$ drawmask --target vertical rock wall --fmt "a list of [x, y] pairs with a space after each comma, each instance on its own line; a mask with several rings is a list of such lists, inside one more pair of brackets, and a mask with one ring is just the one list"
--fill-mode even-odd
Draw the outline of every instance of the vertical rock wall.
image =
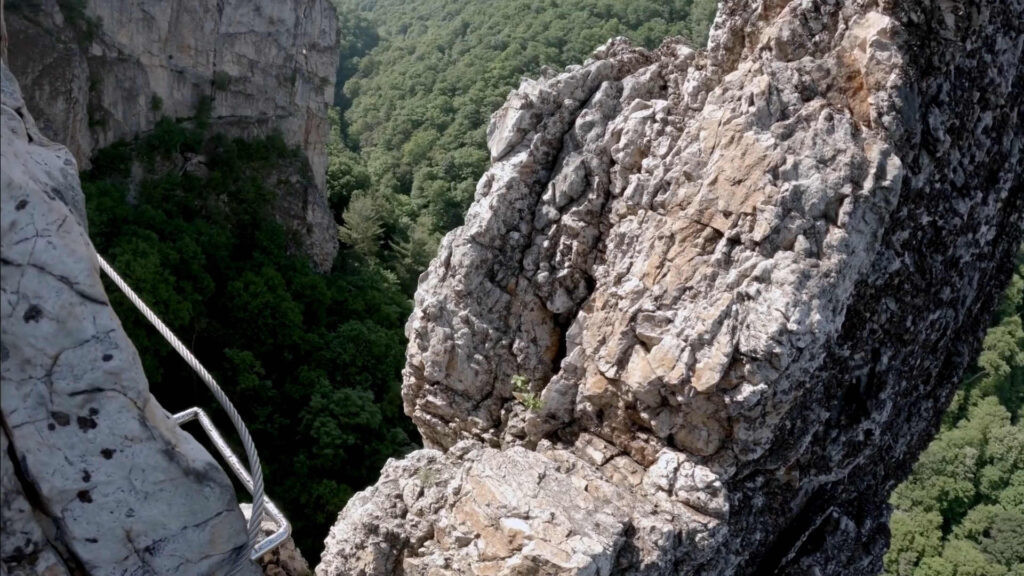
[[208, 101], [212, 131], [243, 137], [261, 137], [279, 131], [287, 143], [304, 151], [315, 184], [289, 191], [277, 207], [278, 219], [301, 236], [305, 250], [320, 269], [329, 268], [337, 251], [336, 228], [325, 197], [328, 124], [327, 111], [332, 99], [338, 58], [336, 13], [328, 0], [294, 0], [112, 1], [4, 0], [9, 40], [8, 63], [23, 87], [43, 135], [67, 145], [81, 166], [87, 167], [93, 151], [152, 129], [160, 117], [186, 118], [195, 116], [204, 100]]
[[557, 574], [876, 574], [887, 544], [888, 496], [933, 434], [965, 366], [973, 358], [1024, 231], [1022, 144], [1024, 5], [1019, 1], [729, 0], [722, 4], [706, 51], [697, 52], [671, 40], [652, 53], [614, 39], [581, 66], [521, 85], [493, 117], [487, 140], [493, 163], [480, 182], [465, 225], [449, 234], [417, 290], [402, 390], [406, 408], [430, 448], [388, 464], [378, 484], [352, 498], [328, 538], [318, 575]]
[[[246, 525], [230, 482], [216, 461], [189, 434], [182, 432], [149, 393], [141, 362], [108, 302], [84, 223], [84, 207], [74, 159], [68, 150], [41, 136], [7, 67], [0, 64], [2, 132], [0, 159], [0, 313], [2, 324], [0, 351], [0, 414], [2, 418], [0, 486], [3, 519], [0, 561], [5, 574], [58, 576], [64, 574], [116, 575], [225, 574], [247, 549]], [[242, 574], [260, 573], [254, 564]]]

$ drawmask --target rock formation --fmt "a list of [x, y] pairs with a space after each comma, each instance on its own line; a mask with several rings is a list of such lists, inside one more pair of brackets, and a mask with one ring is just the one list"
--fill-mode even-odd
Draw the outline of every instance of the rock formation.
[[174, 1], [155, 0], [62, 2], [58, 0], [5, 0], [9, 65], [21, 82], [43, 135], [67, 145], [83, 168], [95, 150], [152, 129], [161, 117], [180, 118], [194, 117], [205, 100], [210, 107], [211, 131], [250, 138], [280, 132], [288, 144], [303, 149], [316, 184], [304, 186], [280, 201], [276, 211], [280, 221], [300, 234], [305, 250], [320, 269], [329, 268], [337, 251], [336, 228], [325, 197], [326, 146], [329, 130], [327, 110], [332, 98], [338, 60], [336, 15], [328, 0], [232, 0]]
[[[41, 136], [7, 67], [0, 64], [2, 139], [0, 146], [0, 263], [0, 312], [2, 319], [0, 378], [0, 460], [2, 531], [0, 535], [0, 565], [5, 575], [225, 574], [247, 547], [246, 526], [230, 482], [216, 461], [189, 435], [181, 431], [149, 393], [140, 359], [108, 302], [85, 226], [83, 199], [72, 154]], [[240, 574], [259, 574], [253, 563]]]
[[1024, 6], [1020, 0], [727, 0], [721, 5], [706, 51], [695, 51], [672, 39], [652, 53], [614, 39], [583, 65], [522, 84], [493, 117], [487, 140], [493, 164], [480, 182], [464, 226], [450, 233], [420, 283], [411, 320], [403, 392], [406, 411], [418, 426], [428, 447], [385, 466], [379, 483], [350, 499], [328, 538], [317, 576], [573, 574], [586, 575], [870, 574], [878, 572], [887, 543], [888, 496], [931, 437], [965, 366], [974, 356], [1024, 229], [1022, 161]]

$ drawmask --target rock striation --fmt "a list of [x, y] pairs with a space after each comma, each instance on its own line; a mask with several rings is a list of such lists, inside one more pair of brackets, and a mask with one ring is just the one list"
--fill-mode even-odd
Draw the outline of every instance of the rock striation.
[[279, 131], [287, 143], [304, 151], [314, 183], [288, 192], [278, 205], [278, 219], [299, 234], [305, 250], [320, 269], [329, 268], [337, 251], [336, 228], [325, 195], [327, 141], [329, 133], [328, 106], [332, 100], [338, 58], [336, 13], [328, 0], [232, 0], [174, 1], [154, 0], [65, 2], [58, 0], [5, 0], [9, 64], [32, 104], [41, 133], [67, 145], [80, 165], [87, 168], [93, 151], [152, 129], [162, 117], [186, 118], [195, 116], [201, 107], [208, 106], [211, 130], [249, 139]]
[[[84, 205], [75, 162], [69, 151], [43, 137], [29, 114], [17, 84], [5, 65], [0, 64], [2, 139], [0, 148], [0, 314], [3, 320], [0, 362], [0, 511], [4, 512], [0, 535], [0, 572], [12, 575], [226, 574], [247, 545], [246, 526], [230, 481], [215, 460], [189, 435], [180, 430], [149, 392], [140, 360], [109, 303], [100, 279], [94, 251], [85, 230]], [[241, 574], [260, 574], [256, 565], [249, 565]]]
[[459, 575], [871, 574], [879, 572], [888, 540], [888, 496], [933, 434], [966, 364], [973, 358], [1024, 231], [1023, 100], [1024, 3], [1019, 0], [727, 0], [721, 4], [706, 51], [696, 51], [672, 39], [653, 52], [613, 39], [582, 65], [521, 84], [494, 115], [487, 135], [492, 165], [481, 180], [464, 226], [449, 234], [420, 283], [411, 320], [402, 398], [428, 447], [386, 465], [377, 484], [351, 498], [328, 537], [317, 575]]

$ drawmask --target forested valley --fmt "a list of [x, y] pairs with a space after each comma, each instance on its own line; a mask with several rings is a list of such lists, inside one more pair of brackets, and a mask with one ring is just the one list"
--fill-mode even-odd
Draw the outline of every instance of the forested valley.
[[[191, 119], [166, 119], [149, 135], [102, 150], [83, 177], [92, 237], [98, 248], [199, 356], [235, 400], [260, 447], [270, 493], [294, 523], [296, 541], [308, 559], [316, 559], [329, 526], [351, 495], [374, 481], [386, 459], [410, 451], [420, 440], [402, 410], [400, 388], [405, 346], [404, 326], [416, 282], [444, 233], [459, 225], [489, 160], [484, 140], [488, 118], [521, 78], [582, 61], [596, 47], [619, 34], [650, 48], [674, 34], [702, 46], [717, 4], [713, 1], [515, 0], [334, 0], [339, 16], [342, 55], [332, 118], [327, 185], [342, 248], [329, 275], [315, 273], [271, 214], [275, 169], [295, 160], [295, 153], [274, 137], [257, 141], [230, 140], [206, 130], [202, 106]], [[893, 497], [892, 550], [886, 558], [886, 574], [905, 576], [1024, 576], [1024, 331], [1021, 326], [1024, 259], [1019, 259], [1016, 276], [1002, 303], [979, 360], [950, 409], [940, 434]], [[141, 354], [154, 391], [169, 410], [212, 403], [201, 383], [123, 298], [110, 291], [120, 317]], [[189, 154], [203, 154], [206, 170], [190, 172], [173, 169]], [[147, 167], [141, 182], [130, 174], [133, 162]]]
[[[308, 559], [317, 558], [329, 526], [352, 493], [374, 482], [386, 459], [412, 450], [420, 438], [402, 411], [400, 388], [405, 346], [403, 329], [418, 275], [424, 270], [443, 234], [459, 224], [488, 161], [484, 134], [489, 117], [523, 75], [537, 75], [544, 66], [559, 68], [579, 61], [611, 37], [623, 35], [652, 48], [668, 35], [683, 35], [702, 45], [716, 6], [707, 0], [620, 2], [606, 0], [521, 2], [516, 0], [336, 2], [342, 45], [326, 180], [342, 246], [330, 274], [316, 274], [271, 213], [277, 173], [296, 164], [296, 153], [274, 137], [257, 141], [230, 140], [207, 130], [203, 102], [192, 119], [165, 119], [149, 135], [101, 150], [82, 179], [88, 202], [91, 236], [98, 249], [211, 370], [239, 408], [259, 447], [270, 494], [292, 520], [296, 541]], [[142, 357], [154, 393], [169, 411], [203, 404], [216, 420], [222, 416], [202, 383], [114, 288], [111, 298]], [[203, 170], [180, 170], [180, 166], [196, 154], [204, 157]], [[141, 181], [130, 174], [133, 163], [146, 167]], [[217, 420], [221, 430], [230, 430], [230, 422]]]
[[704, 46], [717, 3], [709, 0], [689, 0], [620, 2], [616, 0], [474, 1], [432, 0], [421, 2], [336, 0], [343, 28], [343, 59], [338, 80], [338, 128], [332, 143], [327, 177], [331, 203], [342, 229], [342, 240], [359, 257], [377, 262], [395, 273], [407, 295], [412, 293], [417, 276], [426, 267], [443, 233], [459, 225], [472, 199], [476, 184], [488, 165], [485, 135], [488, 119], [523, 76], [537, 76], [545, 66], [556, 69], [582, 62], [591, 51], [615, 36], [626, 36], [639, 45], [654, 49], [668, 36], [683, 36], [696, 46]]

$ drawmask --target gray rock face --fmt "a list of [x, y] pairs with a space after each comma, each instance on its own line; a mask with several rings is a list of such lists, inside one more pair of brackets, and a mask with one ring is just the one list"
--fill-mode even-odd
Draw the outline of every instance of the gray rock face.
[[722, 4], [706, 51], [696, 52], [671, 39], [652, 53], [613, 39], [583, 65], [540, 80], [525, 80], [493, 118], [487, 140], [494, 164], [481, 180], [464, 226], [448, 234], [416, 293], [403, 387], [405, 406], [430, 448], [387, 465], [378, 484], [351, 499], [332, 531], [316, 574], [562, 574], [585, 575], [867, 574], [879, 572], [887, 543], [888, 496], [929, 440], [967, 362], [973, 357], [1024, 230], [1020, 103], [1024, 101], [1024, 5], [1019, 0], [867, 2], [732, 0]]
[[69, 568], [43, 532], [41, 524], [51, 526], [45, 522], [45, 518], [37, 518], [29, 501], [15, 473], [14, 465], [9, 455], [9, 441], [5, 430], [0, 429], [0, 503], [3, 521], [0, 525], [0, 564], [5, 575], [16, 576], [67, 576]]
[[[77, 167], [69, 151], [45, 139], [38, 131], [6, 66], [0, 66], [2, 81], [2, 145], [0, 149], [0, 313], [2, 320], [0, 379], [0, 411], [2, 415], [2, 500], [3, 520], [0, 564], [6, 574], [82, 574], [101, 575], [224, 574], [247, 547], [245, 523], [230, 483], [220, 466], [192, 437], [179, 429], [148, 391], [140, 360], [109, 304], [101, 282], [93, 248], [85, 232]], [[259, 574], [254, 564], [243, 574]]]
[[9, 37], [9, 63], [33, 105], [41, 132], [56, 141], [66, 143], [81, 166], [87, 167], [92, 151], [152, 129], [160, 117], [183, 118], [195, 116], [203, 99], [210, 99], [211, 130], [241, 137], [256, 137], [279, 131], [288, 144], [303, 149], [316, 185], [304, 187], [282, 203], [299, 205], [300, 209], [282, 209], [277, 216], [303, 239], [305, 250], [320, 269], [329, 268], [337, 251], [336, 227], [325, 198], [327, 119], [338, 61], [336, 13], [328, 0], [219, 0], [187, 1], [139, 0], [86, 0], [78, 10], [75, 3], [60, 4], [57, 0], [6, 0], [6, 14]]
[[[447, 453], [422, 449], [400, 461], [388, 462], [377, 485], [353, 497], [330, 532], [317, 574], [364, 576], [401, 573], [412, 574], [619, 574], [624, 542], [641, 548], [628, 553], [653, 552], [672, 542], [674, 560], [680, 563], [706, 560], [710, 542], [725, 536], [719, 520], [727, 512], [721, 488], [708, 468], [677, 459], [677, 455], [666, 451], [663, 458], [676, 466], [665, 488], [645, 476], [643, 468], [627, 456], [600, 452], [611, 447], [596, 437], [583, 437], [590, 451], [556, 449], [545, 440], [533, 452], [519, 445], [501, 451], [468, 441], [460, 442]], [[695, 488], [699, 484], [706, 492], [702, 502], [671, 497], [673, 489]]]

